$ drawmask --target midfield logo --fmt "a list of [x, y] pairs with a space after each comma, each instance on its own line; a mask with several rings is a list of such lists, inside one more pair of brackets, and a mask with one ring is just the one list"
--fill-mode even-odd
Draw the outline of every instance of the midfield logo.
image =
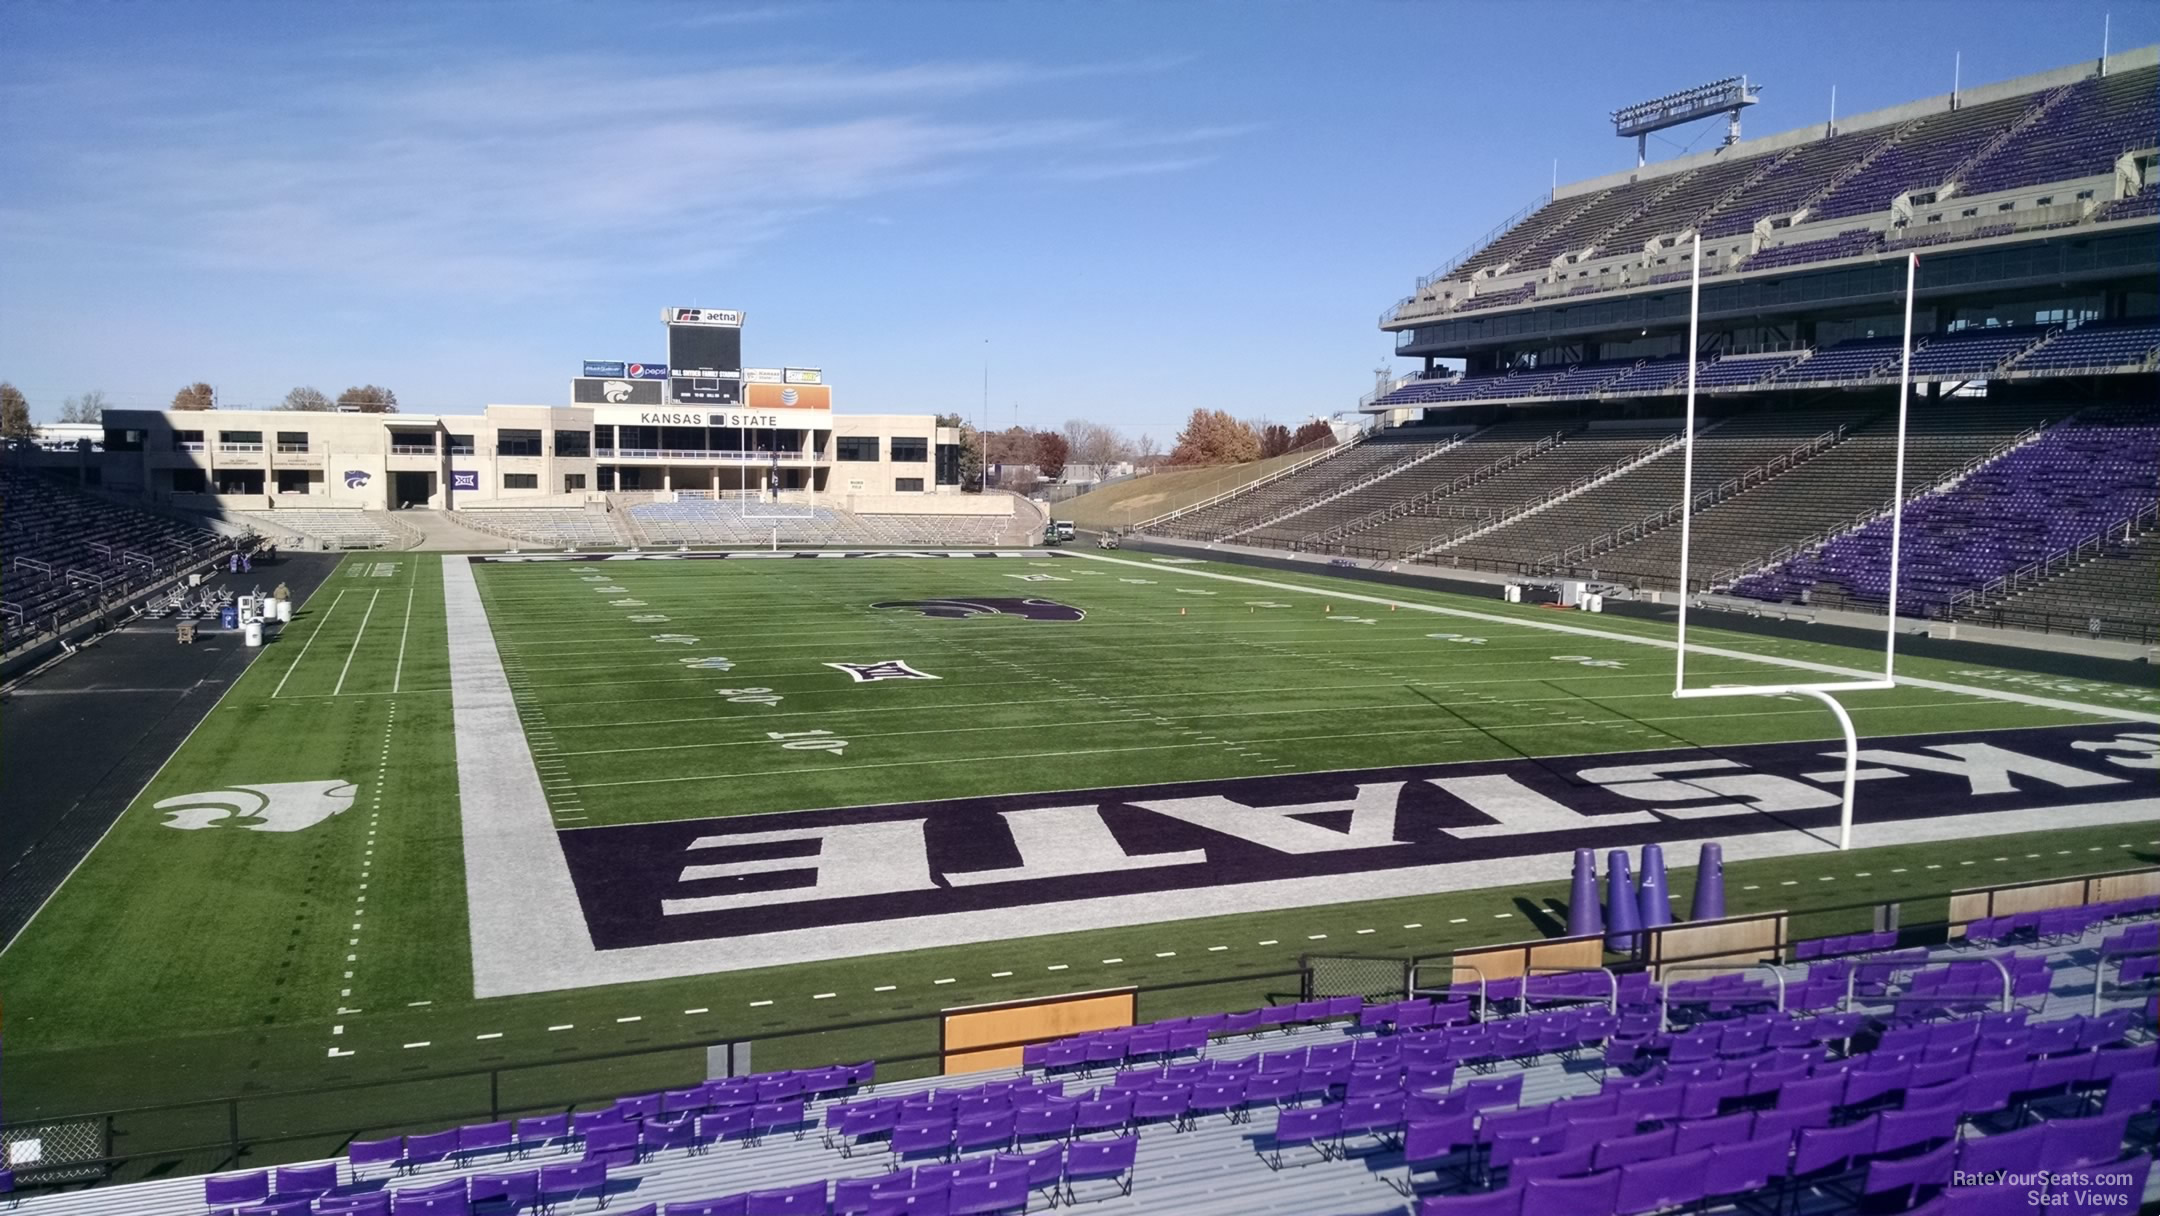
[[[1812, 742], [1555, 758], [1482, 761], [776, 813], [569, 830], [559, 833], [594, 943], [604, 949], [911, 919], [926, 925], [990, 912], [1031, 924], [1028, 909], [1118, 903], [1125, 924], [1285, 899], [1292, 905], [1402, 895], [1563, 875], [1569, 849], [1724, 840], [1730, 855], [1765, 836], [1835, 839], [1843, 748]], [[1863, 844], [1911, 835], [1932, 841], [2097, 822], [2149, 822], [2160, 815], [2160, 733], [2094, 725], [1864, 740], [1860, 757], [1864, 791], [1858, 818]]]
[[1079, 621], [1085, 618], [1085, 610], [1040, 598], [973, 597], [881, 602], [870, 605], [876, 609], [914, 609], [926, 618], [962, 619], [980, 616], [1011, 616], [1040, 621]]
[[902, 660], [886, 660], [864, 664], [842, 663], [826, 663], [822, 665], [847, 672], [855, 683], [891, 680], [936, 680], [941, 678], [915, 669]]

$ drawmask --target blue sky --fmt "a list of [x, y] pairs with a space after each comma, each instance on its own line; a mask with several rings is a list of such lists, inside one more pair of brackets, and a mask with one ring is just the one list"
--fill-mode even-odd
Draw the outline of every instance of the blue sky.
[[[1165, 439], [1194, 405], [1289, 421], [1350, 406], [1391, 349], [1374, 320], [1421, 275], [1548, 188], [1631, 164], [1604, 115], [1615, 106], [1734, 72], [1765, 82], [1747, 130], [1760, 135], [1823, 120], [1834, 84], [1843, 115], [1948, 90], [1955, 51], [1971, 84], [2098, 57], [2105, 11], [2118, 49], [2160, 41], [2160, 5], [2124, 3], [1468, 4], [1359, 3], [429, 4], [13, 3], [0, 15], [0, 368], [48, 418], [64, 395], [102, 387], [117, 405], [161, 406], [182, 382], [210, 379], [228, 404], [272, 405], [293, 385], [388, 384], [410, 411], [468, 411], [488, 402], [563, 402], [580, 357], [664, 360], [660, 308], [693, 304], [747, 309], [746, 362], [824, 366], [843, 411], [980, 411], [984, 357], [991, 363], [991, 422], [1050, 426], [1087, 416]], [[1718, 124], [1676, 133], [1707, 148]]]

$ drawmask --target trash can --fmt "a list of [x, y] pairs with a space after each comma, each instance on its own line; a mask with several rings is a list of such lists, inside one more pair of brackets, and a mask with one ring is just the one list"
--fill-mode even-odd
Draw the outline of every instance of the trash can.
[[228, 603], [221, 608], [220, 621], [222, 628], [229, 630], [238, 628], [238, 612], [236, 604]]
[[263, 643], [263, 626], [260, 620], [250, 620], [243, 629], [244, 645], [251, 648], [260, 647]]
[[273, 601], [277, 621], [281, 624], [290, 622], [292, 615], [292, 602], [288, 599], [281, 599]]

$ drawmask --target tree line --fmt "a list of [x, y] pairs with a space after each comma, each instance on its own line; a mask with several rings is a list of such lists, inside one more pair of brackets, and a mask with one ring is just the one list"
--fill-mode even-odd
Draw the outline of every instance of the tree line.
[[[349, 387], [334, 398], [311, 386], [296, 387], [286, 394], [277, 408], [290, 411], [396, 413], [398, 408], [394, 391], [371, 384]], [[0, 382], [0, 437], [25, 440], [35, 436], [35, 427], [26, 395], [12, 383]], [[56, 422], [76, 424], [101, 423], [104, 410], [114, 407], [105, 391], [96, 389], [63, 398]], [[205, 411], [219, 408], [217, 391], [210, 383], [198, 381], [178, 389], [168, 407], [175, 411]]]

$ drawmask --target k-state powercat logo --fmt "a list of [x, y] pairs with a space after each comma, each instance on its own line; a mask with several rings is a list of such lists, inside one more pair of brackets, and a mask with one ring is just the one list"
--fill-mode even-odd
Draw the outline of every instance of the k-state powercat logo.
[[341, 779], [244, 785], [168, 798], [155, 803], [153, 808], [167, 813], [164, 826], [186, 830], [221, 827], [240, 827], [263, 832], [296, 832], [312, 826], [347, 810], [355, 799], [356, 785]]
[[871, 606], [877, 609], [914, 609], [925, 617], [959, 619], [981, 616], [1011, 616], [1040, 621], [1079, 621], [1085, 618], [1085, 610], [1040, 598], [958, 597], [922, 600], [877, 602]]
[[343, 479], [349, 490], [363, 487], [370, 479], [371, 475], [367, 470], [350, 469], [343, 472]]

